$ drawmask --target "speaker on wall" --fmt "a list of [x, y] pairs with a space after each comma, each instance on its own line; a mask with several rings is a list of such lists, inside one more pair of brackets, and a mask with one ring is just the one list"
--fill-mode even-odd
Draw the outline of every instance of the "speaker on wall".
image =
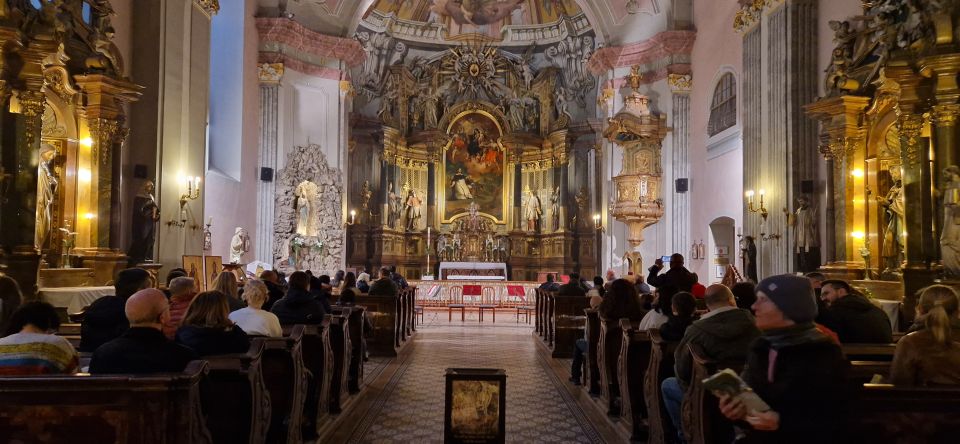
[[675, 180], [676, 193], [686, 193], [689, 189], [689, 178], [680, 178]]
[[802, 180], [800, 185], [802, 195], [803, 194], [810, 194], [814, 193], [814, 181], [812, 180]]
[[274, 172], [273, 168], [265, 167], [260, 167], [260, 180], [266, 182], [272, 182], [273, 180]]

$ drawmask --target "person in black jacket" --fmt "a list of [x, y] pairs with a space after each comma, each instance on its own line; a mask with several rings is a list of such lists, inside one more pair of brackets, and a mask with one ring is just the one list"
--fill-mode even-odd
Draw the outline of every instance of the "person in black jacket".
[[128, 298], [138, 291], [146, 288], [149, 284], [149, 274], [146, 270], [138, 268], [131, 268], [120, 271], [115, 282], [115, 295], [102, 297], [93, 302], [85, 311], [81, 326], [81, 340], [78, 348], [80, 352], [92, 352], [105, 343], [118, 337], [129, 328], [129, 323], [125, 314], [125, 305]]
[[391, 278], [391, 273], [389, 269], [384, 267], [380, 271], [380, 278], [371, 284], [368, 293], [370, 295], [383, 295], [397, 297], [399, 290], [397, 285]]
[[277, 315], [282, 325], [303, 324], [319, 324], [323, 322], [326, 313], [321, 303], [309, 293], [310, 279], [306, 273], [298, 271], [291, 274], [289, 278], [289, 289], [286, 295], [272, 306], [271, 312]]
[[[600, 317], [609, 320], [616, 320], [627, 318], [634, 322], [639, 322], [643, 317], [645, 313], [639, 296], [634, 285], [626, 279], [616, 279], [611, 283], [610, 288], [597, 310]], [[574, 356], [572, 363], [570, 381], [577, 385], [581, 385], [583, 362], [587, 347], [586, 339], [578, 339], [575, 344]]]
[[696, 277], [685, 268], [684, 263], [684, 258], [680, 253], [676, 253], [671, 256], [670, 263], [670, 268], [664, 275], [658, 275], [664, 266], [662, 260], [658, 258], [653, 266], [649, 267], [649, 275], [646, 283], [655, 287], [659, 290], [663, 287], [668, 287], [672, 288], [674, 292], [679, 291], [691, 292], [694, 284], [696, 284]]
[[819, 317], [820, 323], [837, 333], [841, 343], [893, 343], [892, 326], [885, 312], [880, 308], [872, 304], [869, 300], [852, 289], [847, 282], [840, 280], [827, 280], [822, 283], [821, 297], [827, 305], [826, 310]]
[[691, 293], [685, 292], [680, 292], [672, 296], [671, 303], [671, 311], [668, 315], [669, 320], [660, 327], [660, 334], [663, 339], [669, 341], [680, 341], [683, 337], [687, 328], [696, 320], [695, 316], [696, 308], [696, 299]]
[[568, 283], [559, 286], [557, 290], [557, 296], [575, 296], [586, 297], [586, 290], [582, 284], [578, 273], [570, 273]]
[[170, 341], [162, 332], [162, 326], [169, 318], [169, 304], [162, 291], [155, 289], [144, 289], [129, 297], [125, 303], [125, 316], [129, 322], [129, 327], [117, 338], [109, 341], [100, 346], [93, 352], [88, 371], [93, 374], [141, 374], [148, 373], [181, 372], [190, 361], [197, 358], [197, 354], [190, 349]]
[[312, 277], [310, 280], [310, 293], [323, 307], [325, 313], [331, 313], [332, 309], [331, 302], [330, 303], [332, 289], [330, 277], [327, 275], [322, 275], [318, 277]]
[[839, 345], [833, 339], [819, 331], [814, 323], [817, 313], [817, 307], [809, 279], [792, 275], [780, 275], [766, 278], [757, 285], [757, 301], [754, 305], [757, 326], [763, 334], [751, 344], [741, 377], [772, 409], [766, 412], [748, 411], [741, 400], [724, 395], [720, 399], [721, 412], [729, 419], [740, 422], [746, 429], [745, 443], [826, 443], [841, 442], [842, 427], [846, 418], [848, 393], [846, 379], [848, 364]]
[[554, 274], [549, 272], [546, 276], [546, 281], [540, 284], [539, 288], [546, 291], [555, 291], [559, 288], [559, 284], [555, 280]]
[[261, 308], [266, 311], [270, 311], [274, 303], [284, 297], [285, 292], [283, 287], [279, 284], [279, 278], [277, 272], [272, 270], [265, 270], [260, 274], [259, 279], [265, 284], [267, 288], [268, 299]]
[[250, 347], [250, 340], [246, 333], [229, 319], [230, 308], [228, 300], [229, 296], [217, 291], [209, 291], [198, 294], [190, 305], [176, 333], [175, 342], [188, 347], [201, 356], [246, 352]]

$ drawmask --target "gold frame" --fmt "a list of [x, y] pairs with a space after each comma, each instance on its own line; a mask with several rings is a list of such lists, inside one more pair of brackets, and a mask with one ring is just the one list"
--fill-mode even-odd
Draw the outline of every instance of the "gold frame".
[[[496, 143], [503, 154], [502, 186], [501, 201], [503, 215], [500, 219], [488, 213], [478, 211], [478, 213], [492, 220], [498, 225], [507, 225], [509, 209], [507, 203], [509, 183], [508, 176], [508, 161], [506, 148], [502, 145], [502, 140], [505, 135], [504, 127], [494, 115], [484, 110], [473, 109], [461, 112], [451, 119], [445, 131], [445, 135], [449, 136], [453, 126], [467, 115], [474, 114], [480, 114], [492, 120], [500, 133]], [[442, 186], [441, 198], [437, 206], [441, 223], [449, 224], [462, 217], [466, 213], [459, 213], [449, 218], [446, 217], [446, 204], [448, 195], [447, 176], [447, 153], [452, 143], [452, 137], [448, 139], [441, 151], [442, 159], [440, 170], [438, 174], [439, 182]]]

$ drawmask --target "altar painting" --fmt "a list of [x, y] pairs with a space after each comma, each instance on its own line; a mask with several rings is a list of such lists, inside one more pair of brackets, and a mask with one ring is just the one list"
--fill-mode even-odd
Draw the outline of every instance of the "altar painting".
[[502, 135], [501, 129], [494, 119], [485, 113], [472, 112], [457, 119], [448, 130], [450, 141], [447, 146], [444, 158], [445, 163], [444, 202], [443, 216], [445, 221], [451, 220], [454, 216], [467, 212], [470, 208], [471, 203], [475, 203], [479, 212], [490, 216], [499, 221], [504, 220], [504, 151], [499, 142]]

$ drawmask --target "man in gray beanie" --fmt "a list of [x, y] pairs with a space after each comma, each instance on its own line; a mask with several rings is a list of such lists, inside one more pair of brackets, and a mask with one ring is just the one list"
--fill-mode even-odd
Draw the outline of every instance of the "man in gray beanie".
[[812, 286], [807, 278], [790, 275], [777, 275], [762, 280], [756, 288], [757, 300], [752, 307], [762, 336], [751, 345], [744, 370], [740, 377], [772, 408], [768, 412], [749, 411], [739, 399], [723, 396], [720, 401], [721, 412], [733, 421], [746, 421], [747, 443], [822, 443], [843, 442], [842, 429], [846, 412], [846, 397], [845, 380], [848, 364], [838, 344], [830, 337], [820, 332], [813, 321], [817, 315], [817, 306]]

